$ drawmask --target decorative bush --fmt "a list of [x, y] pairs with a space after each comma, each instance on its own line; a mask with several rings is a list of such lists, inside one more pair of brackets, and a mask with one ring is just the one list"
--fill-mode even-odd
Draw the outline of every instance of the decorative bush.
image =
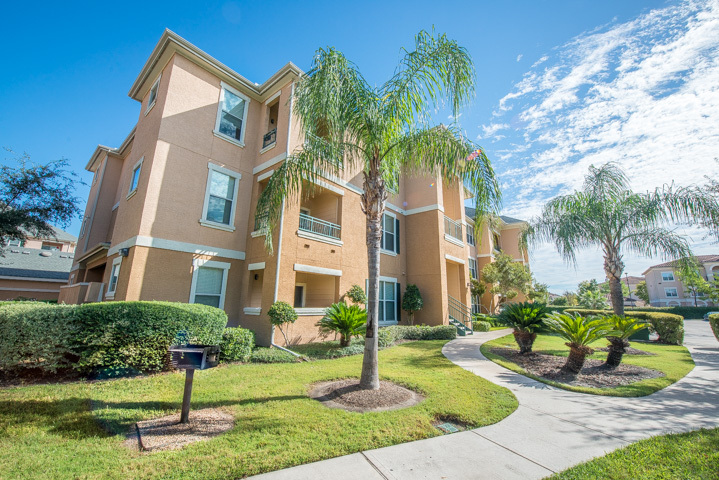
[[398, 339], [398, 331], [393, 327], [383, 327], [378, 329], [378, 344], [380, 348], [385, 348], [390, 346], [395, 343]]
[[420, 326], [404, 326], [394, 325], [396, 326], [383, 327], [379, 329], [379, 334], [378, 338], [379, 346], [383, 348], [391, 345], [400, 340], [451, 340], [456, 338], [456, 327], [450, 325], [428, 326], [424, 325]]
[[[667, 344], [678, 345], [682, 345], [684, 336], [683, 317], [672, 314], [648, 311], [643, 311], [631, 310], [628, 314], [639, 320], [643, 320], [651, 325], [651, 329], [655, 331], [659, 336], [659, 342]], [[612, 311], [604, 310], [569, 309], [566, 313], [578, 312], [584, 315], [598, 315], [602, 316], [611, 315]]]
[[709, 322], [713, 332], [718, 341], [719, 339], [719, 314], [714, 314], [709, 316]]
[[360, 285], [355, 284], [346, 292], [345, 296], [350, 299], [354, 303], [360, 305], [365, 305], [368, 300], [364, 290]]
[[253, 332], [248, 329], [229, 327], [224, 330], [220, 344], [220, 361], [225, 362], [248, 362], [255, 344], [255, 337]]
[[286, 302], [282, 301], [275, 301], [268, 311], [269, 318], [272, 325], [279, 327], [280, 331], [285, 339], [285, 345], [288, 346], [289, 342], [286, 331], [289, 325], [294, 323], [298, 317], [296, 312], [293, 307]]
[[633, 315], [635, 311], [639, 311], [657, 313], [662, 313], [679, 315], [686, 319], [702, 319], [706, 313], [719, 311], [719, 307], [704, 307], [682, 306], [674, 306], [672, 307], [634, 307], [624, 308], [627, 315]]
[[490, 323], [486, 321], [477, 321], [479, 322], [474, 322], [473, 326], [474, 331], [481, 332], [486, 332], [490, 331], [492, 327], [491, 323]]
[[546, 305], [541, 303], [522, 302], [520, 303], [507, 304], [500, 315], [500, 320], [515, 329], [513, 334], [520, 349], [519, 354], [531, 353], [532, 349], [533, 343], [537, 335], [536, 331], [543, 325], [543, 320], [547, 314], [547, 309]]
[[252, 351], [250, 359], [251, 363], [294, 363], [299, 361], [299, 359], [293, 355], [277, 348], [269, 348], [259, 347]]
[[367, 310], [356, 305], [347, 306], [343, 301], [332, 305], [326, 309], [325, 315], [317, 324], [324, 334], [335, 332], [341, 335], [340, 345], [343, 347], [349, 346], [352, 337], [364, 334], [366, 330]]
[[409, 315], [409, 324], [413, 326], [414, 316], [415, 313], [423, 308], [423, 300], [419, 288], [413, 284], [408, 284], [404, 293], [401, 306], [403, 310], [407, 311]]
[[70, 367], [82, 373], [101, 373], [104, 377], [115, 373], [159, 371], [168, 368], [168, 349], [180, 332], [192, 343], [219, 344], [227, 319], [225, 311], [204, 305], [163, 302], [109, 302], [78, 305], [50, 305], [42, 303], [22, 303], [0, 307], [0, 366], [5, 371], [19, 371], [29, 368], [39, 368], [45, 372], [53, 373], [61, 368]]

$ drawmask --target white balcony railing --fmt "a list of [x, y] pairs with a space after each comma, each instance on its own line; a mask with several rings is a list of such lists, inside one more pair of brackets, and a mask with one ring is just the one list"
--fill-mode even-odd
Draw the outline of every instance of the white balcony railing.
[[303, 213], [300, 213], [299, 230], [313, 233], [322, 236], [339, 240], [341, 228], [339, 225], [323, 220], [319, 219]]
[[445, 233], [450, 236], [462, 242], [463, 240], [462, 230], [462, 226], [461, 222], [453, 220], [445, 215], [444, 220]]

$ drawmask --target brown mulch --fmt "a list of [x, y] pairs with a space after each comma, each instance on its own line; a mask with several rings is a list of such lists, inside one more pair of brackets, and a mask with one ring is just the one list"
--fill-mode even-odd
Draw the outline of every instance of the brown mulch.
[[[640, 355], [653, 356], [657, 354], [649, 352], [648, 352], [636, 349], [632, 347], [629, 347], [625, 349], [625, 355]], [[599, 348], [595, 348], [594, 350], [598, 352], [608, 352], [610, 348], [606, 347], [601, 347]]]
[[566, 362], [566, 358], [547, 354], [533, 353], [525, 355], [519, 355], [518, 351], [512, 349], [495, 347], [490, 349], [491, 353], [501, 356], [515, 363], [530, 373], [545, 379], [566, 384], [571, 386], [597, 388], [611, 388], [629, 384], [646, 379], [664, 377], [664, 373], [654, 370], [624, 363], [620, 364], [617, 368], [612, 370], [603, 366], [604, 360], [587, 359], [580, 373], [576, 375], [560, 371], [562, 367]]
[[200, 410], [191, 410], [189, 416], [189, 424], [179, 424], [180, 413], [136, 423], [135, 435], [130, 435], [127, 442], [128, 446], [146, 451], [172, 450], [181, 448], [192, 443], [209, 439], [232, 429], [234, 425], [234, 416], [220, 409], [209, 408]]
[[425, 397], [411, 390], [388, 381], [380, 381], [380, 388], [376, 390], [364, 390], [359, 388], [359, 379], [348, 379], [339, 381], [324, 382], [314, 385], [308, 396], [319, 401], [329, 408], [335, 408], [358, 412], [374, 412], [406, 408], [420, 403]]

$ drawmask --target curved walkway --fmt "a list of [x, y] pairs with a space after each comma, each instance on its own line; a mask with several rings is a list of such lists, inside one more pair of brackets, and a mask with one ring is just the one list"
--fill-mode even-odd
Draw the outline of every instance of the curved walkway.
[[481, 343], [506, 335], [510, 330], [497, 331], [460, 338], [445, 345], [442, 353], [453, 362], [469, 371], [511, 390], [519, 400], [519, 407], [514, 413], [496, 424], [468, 431], [372, 450], [278, 471], [254, 477], [264, 479], [476, 479], [482, 478], [521, 479], [542, 478], [646, 437], [667, 433], [719, 426], [719, 346], [706, 321], [687, 321], [685, 342], [697, 366], [682, 380], [649, 396], [637, 398], [606, 397], [570, 392], [552, 387], [512, 372], [486, 359], [479, 351]]

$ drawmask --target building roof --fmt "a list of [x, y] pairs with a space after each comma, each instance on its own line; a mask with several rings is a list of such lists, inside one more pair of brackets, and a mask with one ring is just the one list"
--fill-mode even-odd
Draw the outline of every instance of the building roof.
[[[523, 220], [518, 219], [508, 216], [500, 215], [499, 217], [504, 224], [508, 225], [522, 223], [527, 223]], [[473, 219], [475, 215], [476, 211], [474, 208], [469, 207], [465, 207], [465, 215], [470, 218]]]
[[54, 233], [54, 237], [49, 237], [46, 239], [50, 240], [55, 239], [60, 242], [73, 243], [77, 243], [78, 238], [77, 237], [66, 232], [56, 227], [52, 227]]
[[[718, 262], [719, 264], [719, 255], [699, 255], [694, 257], [700, 264]], [[670, 261], [655, 265], [649, 267], [643, 274], [645, 274], [650, 270], [655, 268], [659, 268], [676, 267], [678, 260]]]
[[4, 257], [0, 257], [0, 276], [50, 279], [57, 280], [67, 280], [73, 261], [74, 254], [65, 252], [12, 247], [4, 249]]

